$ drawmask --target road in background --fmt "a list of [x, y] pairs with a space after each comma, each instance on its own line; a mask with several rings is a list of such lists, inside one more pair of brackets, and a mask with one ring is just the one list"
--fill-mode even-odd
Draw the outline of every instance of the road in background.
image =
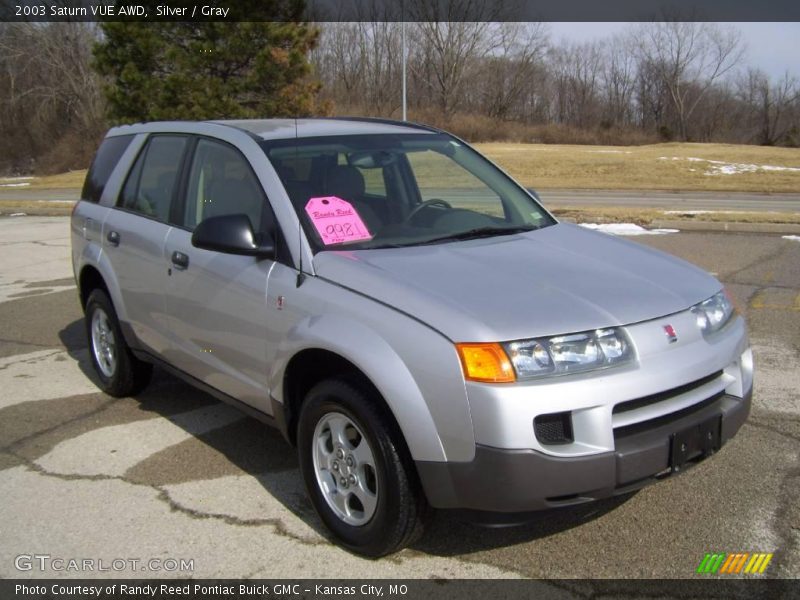
[[81, 313], [71, 278], [67, 218], [20, 218], [0, 220], [0, 240], [5, 255], [0, 265], [0, 441], [0, 577], [81, 576], [79, 572], [15, 571], [14, 558], [21, 554], [45, 554], [66, 559], [167, 558], [195, 560], [192, 572], [110, 572], [89, 574], [114, 577], [414, 577], [444, 579], [470, 577], [609, 577], [692, 578], [706, 552], [775, 552], [767, 576], [800, 577], [800, 273], [800, 242], [763, 235], [685, 233], [635, 238], [637, 242], [677, 254], [720, 276], [749, 322], [756, 363], [754, 411], [738, 435], [710, 460], [634, 495], [539, 515], [531, 525], [507, 529], [483, 529], [440, 512], [422, 542], [391, 557], [375, 561], [362, 560], [330, 544], [306, 497], [294, 453], [277, 432], [158, 370], [152, 385], [137, 398], [113, 399], [97, 391], [88, 357]]
[[674, 192], [640, 191], [576, 190], [542, 190], [537, 193], [547, 208], [572, 207], [623, 207], [650, 208], [664, 210], [696, 210], [758, 212], [800, 212], [800, 194], [765, 194], [718, 192]]

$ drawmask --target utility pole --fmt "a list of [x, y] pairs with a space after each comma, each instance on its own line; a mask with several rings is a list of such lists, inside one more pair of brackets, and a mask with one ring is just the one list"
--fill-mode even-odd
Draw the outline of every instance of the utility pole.
[[402, 120], [407, 122], [407, 68], [406, 63], [407, 59], [406, 44], [406, 28], [404, 12], [404, 1], [401, 10], [402, 48]]

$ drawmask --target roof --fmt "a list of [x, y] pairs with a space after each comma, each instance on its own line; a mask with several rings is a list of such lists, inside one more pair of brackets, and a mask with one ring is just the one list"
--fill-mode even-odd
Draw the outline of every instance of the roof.
[[363, 118], [340, 118], [294, 119], [233, 120], [219, 120], [211, 122], [233, 127], [244, 130], [265, 140], [282, 139], [301, 137], [336, 136], [336, 135], [434, 133], [434, 129], [421, 125], [406, 122]]

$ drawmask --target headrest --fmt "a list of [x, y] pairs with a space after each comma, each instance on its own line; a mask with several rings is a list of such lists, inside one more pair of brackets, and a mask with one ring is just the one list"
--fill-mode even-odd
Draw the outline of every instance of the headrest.
[[365, 191], [365, 181], [363, 176], [357, 168], [347, 165], [339, 165], [330, 169], [327, 174], [327, 178], [326, 193], [347, 200], [361, 199]]

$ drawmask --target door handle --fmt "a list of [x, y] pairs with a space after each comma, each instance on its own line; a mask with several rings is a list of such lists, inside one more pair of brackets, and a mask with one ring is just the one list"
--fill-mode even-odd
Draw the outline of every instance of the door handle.
[[113, 230], [109, 231], [106, 238], [110, 245], [115, 247], [119, 245], [120, 241], [120, 236], [118, 232]]
[[189, 256], [184, 253], [177, 251], [172, 252], [171, 260], [173, 265], [180, 269], [184, 269], [188, 268], [189, 264]]

